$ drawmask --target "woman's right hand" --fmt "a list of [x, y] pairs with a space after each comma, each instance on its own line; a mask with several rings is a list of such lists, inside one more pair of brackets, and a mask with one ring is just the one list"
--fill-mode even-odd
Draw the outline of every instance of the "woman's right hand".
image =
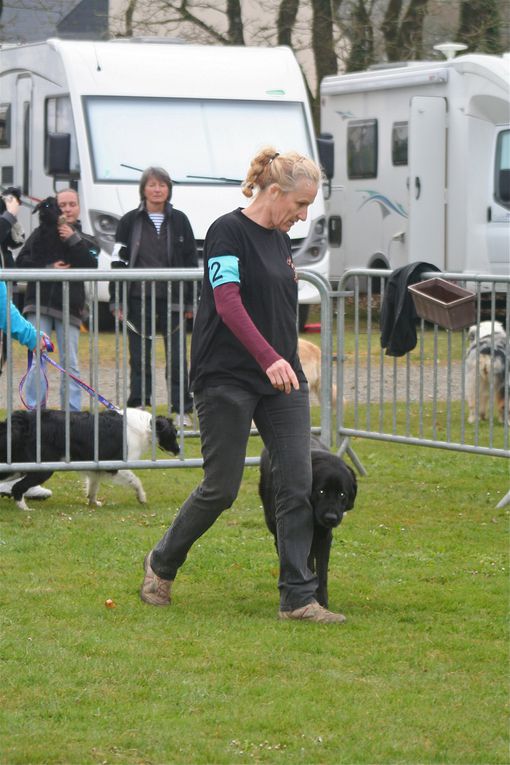
[[5, 200], [5, 206], [7, 211], [12, 215], [16, 217], [19, 211], [20, 203], [17, 198], [13, 195], [9, 195]]
[[269, 366], [266, 370], [266, 373], [270, 381], [274, 388], [289, 394], [292, 389], [299, 390], [299, 383], [296, 375], [291, 365], [284, 359], [280, 359]]
[[40, 352], [43, 353], [52, 352], [54, 349], [54, 347], [50, 337], [45, 333], [41, 331], [39, 339], [39, 344]]

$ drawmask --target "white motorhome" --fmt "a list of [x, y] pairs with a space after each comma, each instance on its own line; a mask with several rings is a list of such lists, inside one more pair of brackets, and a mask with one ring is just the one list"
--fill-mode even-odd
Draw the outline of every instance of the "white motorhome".
[[[239, 189], [253, 155], [264, 145], [273, 145], [281, 152], [294, 149], [317, 159], [313, 126], [303, 78], [293, 52], [285, 47], [270, 48], [186, 45], [163, 40], [94, 42], [53, 39], [38, 43], [0, 48], [0, 186], [20, 186], [23, 193], [22, 224], [28, 233], [38, 222], [30, 213], [38, 200], [71, 183], [79, 190], [84, 230], [94, 234], [102, 246], [101, 267], [108, 267], [118, 218], [139, 204], [138, 185], [142, 169], [152, 165], [165, 166], [175, 182], [172, 202], [189, 216], [200, 250], [208, 226], [216, 217], [248, 202]], [[328, 278], [329, 260], [326, 237], [324, 201], [321, 188], [305, 222], [298, 222], [291, 230], [296, 265], [310, 267]], [[303, 280], [300, 284], [300, 304], [317, 302], [317, 291]]]
[[510, 56], [465, 55], [438, 62], [420, 62], [325, 78], [321, 84], [321, 134], [334, 142], [334, 163], [330, 196], [326, 204], [331, 255], [330, 270], [332, 280], [351, 267], [395, 268], [417, 260], [432, 263], [444, 271], [510, 274]]

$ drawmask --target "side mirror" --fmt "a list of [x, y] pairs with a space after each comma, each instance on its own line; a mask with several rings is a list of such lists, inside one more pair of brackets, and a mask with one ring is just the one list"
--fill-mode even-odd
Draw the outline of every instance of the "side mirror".
[[71, 137], [69, 133], [49, 133], [47, 139], [45, 157], [45, 173], [56, 178], [68, 178], [71, 176], [70, 167], [70, 155]]
[[321, 165], [328, 180], [332, 180], [334, 173], [334, 139], [332, 134], [328, 133], [321, 133], [317, 139], [317, 146]]
[[497, 195], [499, 199], [503, 204], [508, 205], [510, 202], [510, 169], [500, 169], [499, 174], [499, 186]]

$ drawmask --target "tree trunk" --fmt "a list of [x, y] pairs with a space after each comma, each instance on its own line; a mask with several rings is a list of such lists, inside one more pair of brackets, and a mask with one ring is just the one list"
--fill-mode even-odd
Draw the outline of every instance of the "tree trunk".
[[129, 0], [129, 2], [125, 12], [125, 25], [126, 23], [125, 36], [128, 37], [133, 37], [133, 18], [135, 9], [137, 4], [137, 0]]
[[363, 0], [357, 0], [352, 16], [351, 23], [351, 27], [349, 35], [351, 46], [349, 57], [346, 63], [346, 72], [352, 72], [364, 70], [374, 62], [374, 41], [373, 26]]
[[317, 81], [320, 82], [324, 76], [337, 73], [337, 58], [335, 50], [333, 32], [333, 20], [331, 4], [330, 0], [312, 0], [312, 9], [313, 13], [312, 28], [312, 45], [316, 71]]
[[390, 0], [387, 7], [382, 26], [382, 30], [385, 42], [385, 49], [388, 61], [395, 61], [418, 60], [423, 57], [423, 25], [427, 10], [428, 0], [411, 0], [401, 20], [403, 0]]
[[402, 7], [402, 0], [389, 0], [381, 28], [385, 42], [385, 49], [389, 61], [394, 61], [399, 60], [400, 56], [399, 49], [399, 20]]
[[315, 124], [318, 128], [319, 121], [320, 99], [319, 93], [320, 83], [324, 76], [337, 73], [337, 58], [334, 45], [333, 28], [333, 20], [331, 0], [312, 0], [312, 45], [317, 81], [317, 97], [310, 100]]
[[277, 39], [278, 45], [292, 46], [292, 33], [299, 8], [299, 0], [282, 0], [279, 7], [277, 22]]
[[243, 30], [243, 25], [241, 13], [240, 0], [227, 0], [228, 35], [229, 42], [234, 45], [245, 45]]
[[427, 12], [428, 0], [411, 0], [400, 26], [399, 35], [399, 44], [401, 60], [419, 60], [423, 58], [423, 30], [424, 20]]

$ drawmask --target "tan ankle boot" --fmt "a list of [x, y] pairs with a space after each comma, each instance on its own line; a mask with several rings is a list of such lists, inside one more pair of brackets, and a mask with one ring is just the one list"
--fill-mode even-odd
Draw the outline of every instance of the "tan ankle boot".
[[279, 618], [282, 620], [300, 620], [319, 623], [342, 623], [346, 621], [346, 617], [340, 613], [334, 613], [321, 606], [317, 601], [313, 600], [312, 602], [292, 611], [279, 611]]
[[140, 592], [140, 596], [143, 601], [152, 605], [159, 606], [169, 606], [171, 601], [170, 594], [173, 581], [160, 578], [152, 569], [150, 565], [151, 551], [145, 556], [144, 563], [145, 577]]

